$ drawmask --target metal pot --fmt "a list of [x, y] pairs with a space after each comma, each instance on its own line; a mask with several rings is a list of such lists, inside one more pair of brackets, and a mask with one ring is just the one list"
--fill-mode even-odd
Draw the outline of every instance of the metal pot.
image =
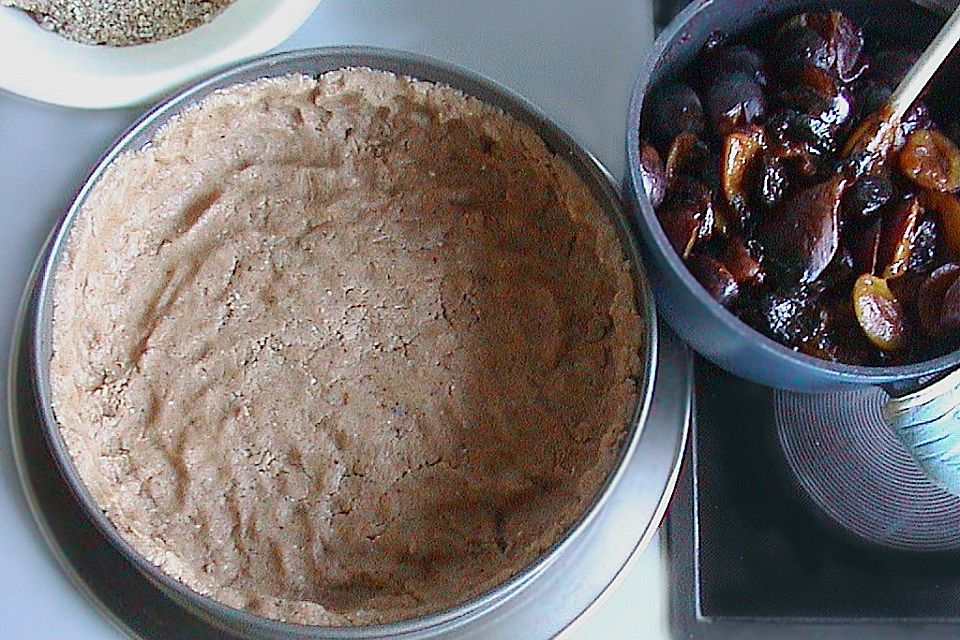
[[[653, 301], [635, 241], [629, 231], [624, 206], [608, 174], [596, 160], [522, 98], [480, 76], [440, 61], [411, 54], [363, 47], [306, 50], [270, 56], [228, 70], [192, 86], [157, 105], [122, 135], [96, 166], [70, 208], [56, 226], [42, 255], [32, 321], [31, 360], [39, 414], [49, 445], [63, 475], [85, 513], [112, 545], [158, 588], [194, 614], [239, 638], [412, 638], [435, 637], [458, 633], [478, 619], [491, 616], [495, 610], [533, 583], [557, 558], [575, 551], [586, 530], [620, 480], [637, 447], [650, 407], [657, 364], [658, 336]], [[581, 177], [615, 224], [634, 274], [636, 300], [646, 328], [640, 357], [647, 366], [638, 384], [639, 398], [615, 465], [593, 501], [570, 530], [545, 553], [506, 582], [476, 598], [451, 609], [387, 625], [347, 628], [313, 627], [283, 623], [229, 607], [188, 589], [143, 558], [120, 536], [88, 492], [74, 466], [51, 409], [49, 367], [51, 356], [52, 302], [55, 274], [68, 242], [69, 232], [92, 188], [112, 160], [122, 153], [143, 147], [169, 118], [220, 88], [264, 77], [297, 73], [313, 75], [350, 66], [369, 67], [450, 85], [496, 106], [533, 128], [553, 152], [563, 157]], [[671, 452], [678, 462], [682, 446]], [[646, 531], [635, 531], [638, 540], [647, 535]], [[686, 426], [677, 420], [678, 436]]]
[[[947, 4], [929, 0], [891, 0], [880, 3], [862, 0], [697, 0], [685, 8], [661, 33], [640, 70], [631, 99], [628, 120], [627, 150], [629, 171], [626, 188], [646, 249], [652, 282], [660, 311], [669, 324], [703, 356], [740, 377], [774, 388], [808, 392], [834, 391], [841, 387], [880, 385], [892, 396], [883, 413], [933, 480], [960, 496], [960, 372], [960, 351], [914, 365], [883, 367], [854, 366], [824, 361], [794, 351], [760, 334], [712, 299], [690, 273], [668, 241], [642, 185], [639, 158], [639, 136], [643, 103], [650, 89], [661, 80], [675, 75], [692, 62], [707, 40], [715, 33], [737, 34], [805, 10], [840, 9], [871, 30], [889, 33], [895, 43], [910, 39], [921, 50], [945, 22]], [[948, 73], [939, 82], [948, 82]]]

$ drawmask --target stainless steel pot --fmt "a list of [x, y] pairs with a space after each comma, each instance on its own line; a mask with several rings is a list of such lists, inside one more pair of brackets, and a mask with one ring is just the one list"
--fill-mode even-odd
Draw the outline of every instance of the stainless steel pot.
[[[918, 364], [889, 367], [855, 366], [824, 361], [792, 350], [757, 332], [713, 300], [692, 276], [670, 244], [643, 187], [639, 159], [639, 134], [644, 100], [652, 86], [690, 64], [713, 33], [740, 34], [760, 25], [806, 10], [840, 9], [874, 32], [888, 33], [892, 42], [911, 41], [921, 49], [932, 39], [956, 3], [925, 0], [722, 0], [694, 0], [662, 31], [638, 75], [629, 109], [627, 147], [629, 174], [627, 181], [628, 195], [645, 245], [659, 309], [666, 320], [697, 351], [720, 366], [741, 377], [770, 387], [807, 392], [831, 391], [843, 386], [880, 385], [892, 396], [883, 413], [930, 477], [947, 489], [960, 496], [960, 371], [960, 351]], [[940, 82], [951, 82], [950, 74], [941, 74]]]
[[[657, 325], [652, 298], [620, 198], [603, 166], [526, 101], [480, 76], [440, 61], [406, 53], [367, 48], [329, 48], [286, 53], [255, 60], [209, 78], [169, 98], [141, 118], [110, 149], [89, 176], [73, 204], [55, 228], [42, 255], [33, 315], [31, 358], [40, 418], [51, 450], [65, 478], [85, 512], [112, 545], [160, 589], [185, 608], [239, 638], [422, 638], [452, 634], [479, 617], [492, 616], [498, 607], [529, 586], [551, 564], [583, 542], [582, 535], [621, 478], [636, 449], [650, 407], [658, 353]], [[111, 161], [123, 152], [143, 147], [168, 119], [219, 88], [264, 77], [297, 73], [313, 75], [348, 66], [370, 67], [448, 84], [498, 107], [533, 128], [553, 152], [563, 157], [580, 175], [616, 226], [636, 282], [636, 300], [646, 327], [641, 356], [647, 366], [638, 384], [640, 399], [633, 412], [617, 463], [594, 500], [578, 521], [552, 548], [501, 586], [452, 609], [392, 624], [352, 628], [312, 627], [283, 623], [234, 609], [193, 592], [146, 561], [123, 540], [89, 494], [75, 468], [51, 410], [49, 368], [51, 353], [52, 299], [56, 271], [67, 244], [69, 231], [91, 189]], [[679, 459], [680, 448], [672, 454]], [[679, 420], [677, 430], [685, 429]], [[646, 533], [637, 530], [638, 539]]]

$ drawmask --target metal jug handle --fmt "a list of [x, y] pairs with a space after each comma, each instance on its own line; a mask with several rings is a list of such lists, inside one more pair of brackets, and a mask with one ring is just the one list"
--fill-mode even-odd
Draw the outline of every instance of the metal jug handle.
[[893, 395], [881, 410], [886, 421], [898, 435], [930, 479], [952, 494], [960, 496], [960, 368], [933, 383], [904, 395]]

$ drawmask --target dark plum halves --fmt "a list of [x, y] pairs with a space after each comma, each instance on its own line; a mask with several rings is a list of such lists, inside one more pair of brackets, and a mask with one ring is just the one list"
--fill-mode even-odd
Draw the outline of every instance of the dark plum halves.
[[960, 337], [960, 118], [929, 94], [915, 104], [899, 122], [885, 127], [880, 114], [894, 89], [918, 57], [915, 50], [871, 42], [858, 25], [838, 11], [801, 13], [777, 24], [758, 39], [728, 42], [718, 33], [687, 71], [653, 89], [645, 105], [640, 160], [644, 185], [670, 242], [709, 295], [756, 329], [791, 348], [820, 358], [862, 366], [915, 363], [958, 348]]

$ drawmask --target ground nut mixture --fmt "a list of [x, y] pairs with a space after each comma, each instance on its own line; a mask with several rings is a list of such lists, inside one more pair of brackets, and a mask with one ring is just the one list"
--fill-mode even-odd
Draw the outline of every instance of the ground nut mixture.
[[361, 68], [321, 75], [264, 80], [219, 92], [168, 125], [146, 149], [119, 158], [96, 185], [71, 235], [69, 251], [57, 274], [52, 371], [54, 410], [81, 476], [122, 536], [160, 568], [194, 589], [230, 605], [279, 619], [309, 624], [351, 625], [392, 621], [452, 606], [507, 579], [553, 543], [586, 509], [611, 468], [635, 403], [642, 333], [630, 274], [614, 230], [582, 182], [532, 131], [499, 111], [448, 87]]
[[234, 0], [0, 0], [0, 5], [19, 8], [31, 14], [41, 26], [67, 38], [84, 44], [122, 46], [141, 44], [170, 38], [185, 33], [210, 20]]

